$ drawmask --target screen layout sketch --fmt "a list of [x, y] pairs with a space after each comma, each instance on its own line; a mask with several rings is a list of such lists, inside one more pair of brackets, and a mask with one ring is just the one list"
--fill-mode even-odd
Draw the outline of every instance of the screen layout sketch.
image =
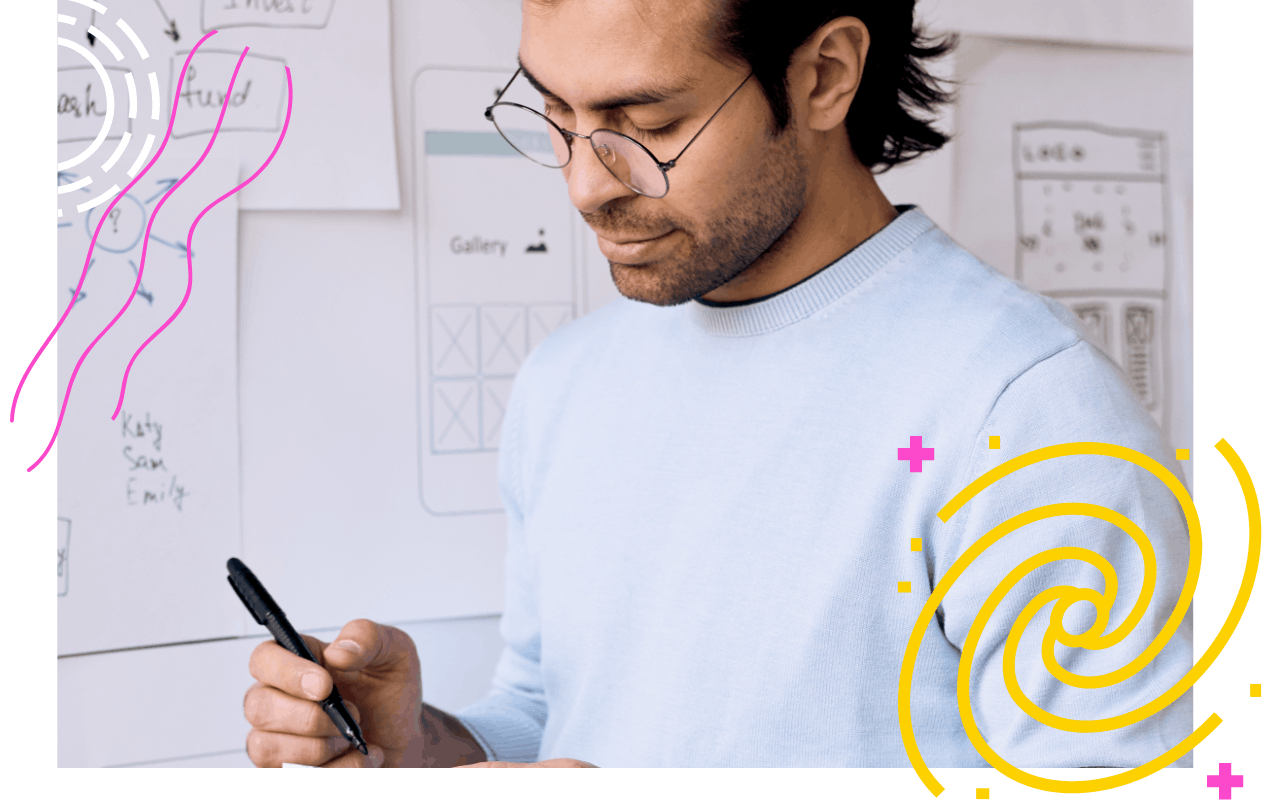
[[1121, 367], [1142, 402], [1159, 424], [1164, 424], [1165, 301], [1168, 270], [1166, 140], [1161, 132], [1118, 130], [1083, 123], [1040, 123], [1014, 126], [1014, 149], [1017, 207], [1017, 244], [1016, 277], [1034, 290], [1057, 299], [1077, 315], [1097, 345]]
[[[416, 241], [418, 304], [418, 380], [420, 493], [424, 508], [435, 515], [501, 512], [496, 474], [501, 431], [513, 380], [526, 355], [546, 336], [575, 317], [579, 273], [575, 243], [577, 216], [569, 202], [563, 176], [520, 155], [503, 139], [483, 113], [513, 74], [507, 70], [427, 68], [418, 72], [413, 84]], [[516, 98], [517, 103], [532, 104], [528, 88]]]

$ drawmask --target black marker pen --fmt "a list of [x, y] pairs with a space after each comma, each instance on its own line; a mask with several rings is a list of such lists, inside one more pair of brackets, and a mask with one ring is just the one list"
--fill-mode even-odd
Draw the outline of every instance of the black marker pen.
[[[248, 567], [237, 558], [230, 558], [227, 563], [229, 583], [258, 623], [266, 626], [280, 645], [291, 652], [310, 661], [318, 663], [308, 648], [303, 638], [294, 630], [283, 612]], [[346, 739], [364, 755], [368, 755], [368, 748], [362, 736], [361, 730], [344, 705], [335, 685], [329, 696], [320, 705]]]

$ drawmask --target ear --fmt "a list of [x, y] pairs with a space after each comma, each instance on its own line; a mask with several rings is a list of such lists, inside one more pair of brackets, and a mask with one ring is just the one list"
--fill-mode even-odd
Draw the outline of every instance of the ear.
[[843, 124], [859, 85], [870, 44], [870, 34], [865, 24], [856, 17], [841, 17], [829, 21], [818, 30], [795, 52], [789, 68], [789, 90], [799, 124], [808, 129], [818, 131], [830, 131]]

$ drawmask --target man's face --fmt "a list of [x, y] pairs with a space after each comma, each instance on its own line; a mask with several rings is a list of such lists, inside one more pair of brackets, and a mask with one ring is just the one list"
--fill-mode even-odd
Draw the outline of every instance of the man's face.
[[[806, 164], [792, 126], [778, 137], [771, 137], [771, 112], [754, 78], [749, 80], [705, 129], [669, 173], [670, 191], [660, 200], [640, 196], [622, 184], [600, 163], [587, 140], [574, 139], [572, 161], [563, 169], [572, 202], [595, 231], [618, 290], [628, 298], [663, 306], [676, 305], [709, 293], [742, 272], [777, 242], [801, 212], [806, 198]], [[520, 58], [527, 71], [546, 89], [548, 116], [563, 128], [585, 134], [604, 127], [632, 136], [664, 162], [676, 156], [748, 74], [748, 69], [716, 62], [703, 48], [711, 10], [709, 0], [565, 0], [548, 6], [525, 0]], [[665, 99], [598, 110], [604, 101], [642, 94], [647, 90], [668, 95]]]

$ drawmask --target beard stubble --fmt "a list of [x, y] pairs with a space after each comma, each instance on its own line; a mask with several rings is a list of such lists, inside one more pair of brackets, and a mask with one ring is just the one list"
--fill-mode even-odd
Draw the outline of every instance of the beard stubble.
[[611, 276], [617, 289], [626, 298], [659, 306], [673, 306], [693, 300], [719, 288], [747, 270], [766, 253], [773, 251], [803, 210], [806, 194], [807, 165], [790, 127], [769, 139], [770, 144], [748, 181], [733, 190], [729, 213], [707, 225], [701, 233], [676, 224], [634, 222], [625, 205], [582, 215], [592, 227], [606, 231], [680, 229], [685, 239], [667, 258], [644, 265], [627, 265], [610, 261]]

